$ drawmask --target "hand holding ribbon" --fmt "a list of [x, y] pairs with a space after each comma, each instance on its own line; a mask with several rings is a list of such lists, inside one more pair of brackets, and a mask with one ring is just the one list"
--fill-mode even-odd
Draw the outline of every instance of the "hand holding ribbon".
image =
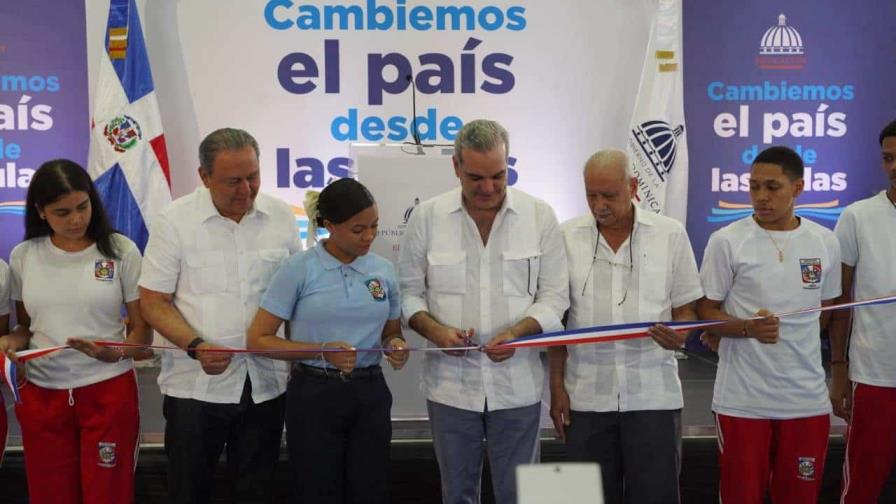
[[[434, 336], [433, 339], [437, 346], [442, 349], [445, 354], [458, 357], [464, 356], [469, 349], [469, 347], [473, 347], [472, 338], [475, 332], [472, 328], [465, 331], [454, 327], [442, 326]], [[451, 350], [451, 348], [458, 348], [458, 350]]]
[[510, 330], [505, 330], [494, 337], [486, 344], [483, 350], [492, 361], [498, 363], [510, 358], [515, 354], [515, 349], [511, 347], [501, 344], [516, 339]]
[[747, 336], [752, 337], [765, 344], [772, 344], [777, 343], [779, 336], [779, 318], [771, 314], [768, 310], [763, 309], [756, 313], [757, 318], [745, 321], [744, 330]]
[[217, 375], [223, 373], [229, 365], [234, 355], [230, 352], [226, 352], [227, 348], [208, 342], [204, 341], [195, 347], [196, 358], [199, 362], [204, 372], [209, 375]]
[[409, 352], [406, 341], [400, 337], [392, 337], [389, 341], [387, 346], [388, 350], [384, 350], [384, 354], [387, 360], [394, 370], [400, 370], [406, 363], [409, 357]]
[[347, 343], [341, 341], [324, 343], [321, 346], [321, 354], [322, 358], [337, 368], [343, 373], [348, 374], [353, 370], [356, 364], [357, 357], [357, 353], [355, 348]]

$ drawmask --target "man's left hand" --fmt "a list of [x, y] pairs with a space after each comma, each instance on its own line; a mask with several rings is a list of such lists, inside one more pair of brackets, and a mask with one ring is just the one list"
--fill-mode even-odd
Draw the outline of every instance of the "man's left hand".
[[663, 348], [669, 350], [679, 350], [684, 344], [687, 337], [686, 333], [681, 333], [673, 330], [667, 326], [660, 324], [656, 324], [648, 330], [648, 335], [658, 344]]
[[495, 362], [501, 362], [510, 358], [515, 354], [515, 348], [500, 345], [500, 343], [514, 339], [516, 337], [508, 330], [507, 330], [500, 333], [490, 340], [484, 347], [484, 351], [489, 358], [490, 359]]

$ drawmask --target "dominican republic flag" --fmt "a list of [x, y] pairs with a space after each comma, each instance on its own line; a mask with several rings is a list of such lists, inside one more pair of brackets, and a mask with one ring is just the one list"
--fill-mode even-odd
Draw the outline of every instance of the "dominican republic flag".
[[638, 178], [638, 199], [642, 208], [672, 217], [686, 225], [688, 181], [688, 158], [684, 120], [682, 62], [682, 0], [652, 0], [656, 7], [653, 15], [650, 35], [638, 93], [628, 135], [628, 150], [634, 175]]
[[134, 241], [142, 252], [148, 239], [148, 227], [154, 217], [171, 202], [169, 166], [164, 136], [138, 10], [134, 0], [111, 0], [103, 54], [100, 59], [92, 126], [90, 171], [114, 227]]

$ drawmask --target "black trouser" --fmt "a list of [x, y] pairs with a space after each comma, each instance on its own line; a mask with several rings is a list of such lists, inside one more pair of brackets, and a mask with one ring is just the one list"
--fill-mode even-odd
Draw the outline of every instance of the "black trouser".
[[165, 435], [165, 449], [169, 463], [168, 475], [169, 503], [208, 503], [213, 493], [213, 478], [221, 453], [226, 448], [228, 493], [235, 503], [266, 503], [272, 500], [273, 477], [278, 461], [284, 420], [285, 394], [260, 404], [253, 404], [251, 397], [251, 384], [247, 376], [239, 404], [222, 404], [164, 396], [163, 413], [166, 420]]
[[286, 419], [289, 456], [301, 502], [305, 504], [323, 504], [388, 503], [391, 427], [390, 415], [392, 396], [381, 373], [345, 381], [336, 375], [326, 376], [308, 374], [295, 367], [288, 386]]
[[681, 437], [680, 410], [646, 410], [623, 412], [570, 412], [570, 424], [566, 429], [567, 451], [571, 460], [596, 462], [600, 465], [606, 504], [675, 504], [679, 503], [680, 441]]

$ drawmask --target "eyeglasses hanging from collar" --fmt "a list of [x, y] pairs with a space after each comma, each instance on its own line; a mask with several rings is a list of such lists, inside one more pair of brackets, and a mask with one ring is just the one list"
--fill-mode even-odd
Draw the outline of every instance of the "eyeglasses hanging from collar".
[[616, 305], [620, 306], [626, 301], [628, 292], [632, 281], [633, 269], [633, 245], [635, 234], [635, 218], [633, 215], [632, 225], [628, 239], [629, 259], [628, 264], [620, 264], [612, 261], [597, 257], [599, 246], [600, 236], [599, 224], [597, 227], [597, 237], [593, 253], [592, 260], [585, 278], [581, 295], [584, 296], [587, 288], [588, 281], [591, 279], [595, 263], [599, 262], [608, 264], [612, 267], [620, 267], [628, 270], [628, 274], [622, 298]]

